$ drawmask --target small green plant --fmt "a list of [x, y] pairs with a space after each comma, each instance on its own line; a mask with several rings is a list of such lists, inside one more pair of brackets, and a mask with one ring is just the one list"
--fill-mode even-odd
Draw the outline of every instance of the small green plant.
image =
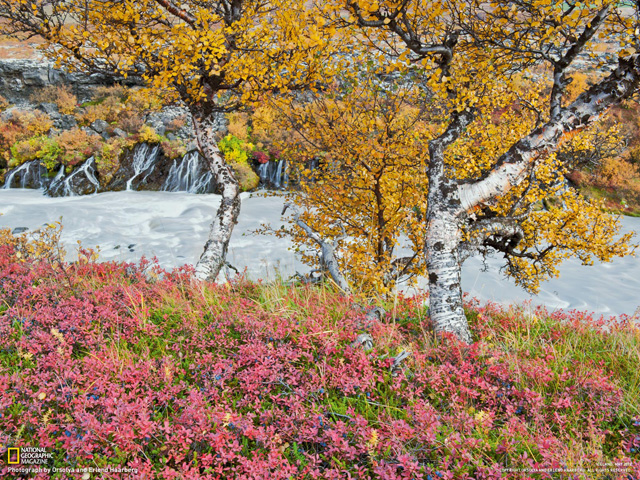
[[247, 164], [250, 153], [254, 150], [255, 146], [251, 143], [245, 141], [231, 134], [230, 134], [221, 139], [218, 145], [226, 160], [231, 163], [242, 164]]

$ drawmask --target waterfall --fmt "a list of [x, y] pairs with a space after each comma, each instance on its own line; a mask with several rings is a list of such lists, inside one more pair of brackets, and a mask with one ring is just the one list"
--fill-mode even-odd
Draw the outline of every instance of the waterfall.
[[[97, 193], [100, 185], [95, 175], [96, 173], [94, 165], [94, 157], [90, 157], [83, 165], [72, 172], [73, 173], [63, 180], [63, 184], [64, 196], [75, 196], [77, 192], [74, 189], [74, 178], [82, 182], [82, 179], [78, 176], [84, 174], [86, 178], [95, 188], [92, 193]], [[60, 177], [61, 170], [56, 178]]]
[[6, 177], [5, 182], [2, 188], [5, 189], [11, 189], [16, 175], [20, 175], [16, 188], [29, 188], [30, 183], [32, 188], [40, 188], [45, 185], [42, 176], [44, 167], [41, 165], [39, 160], [31, 160], [33, 161], [26, 162], [9, 172]]
[[269, 174], [269, 168], [270, 162], [265, 162], [267, 163], [261, 163], [258, 167], [258, 174], [260, 178], [261, 182], [263, 184], [268, 182]]
[[214, 191], [214, 180], [212, 172], [209, 170], [197, 151], [188, 152], [181, 160], [175, 160], [163, 185], [162, 190], [172, 192], [207, 193]]
[[262, 184], [276, 188], [281, 188], [281, 186], [286, 186], [288, 180], [287, 165], [286, 160], [279, 160], [278, 162], [272, 161], [259, 165], [257, 172]]
[[126, 190], [132, 190], [133, 181], [140, 175], [144, 174], [139, 183], [142, 183], [152, 171], [158, 156], [160, 146], [156, 145], [150, 151], [149, 145], [145, 143], [137, 146], [133, 156], [132, 167], [134, 171], [133, 176], [128, 179], [126, 183]]
[[64, 180], [65, 166], [61, 165], [60, 169], [57, 174], [56, 176], [48, 187], [46, 191], [51, 192], [56, 191], [62, 188], [63, 192], [64, 190]]

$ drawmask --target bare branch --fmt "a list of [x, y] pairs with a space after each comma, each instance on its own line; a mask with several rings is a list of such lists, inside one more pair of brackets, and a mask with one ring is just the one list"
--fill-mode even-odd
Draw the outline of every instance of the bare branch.
[[[337, 239], [331, 242], [325, 240], [305, 222], [300, 217], [300, 213], [295, 205], [291, 203], [286, 203], [282, 212], [283, 216], [287, 209], [291, 208], [294, 221], [307, 235], [310, 238], [320, 246], [321, 250], [321, 265], [327, 270], [338, 287], [345, 293], [349, 294], [351, 291], [347, 281], [340, 271], [335, 251], [337, 244]], [[345, 235], [343, 227], [343, 235]]]

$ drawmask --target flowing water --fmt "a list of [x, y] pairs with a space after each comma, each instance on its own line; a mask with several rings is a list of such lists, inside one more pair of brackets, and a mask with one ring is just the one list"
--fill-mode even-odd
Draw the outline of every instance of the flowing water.
[[[142, 255], [156, 257], [164, 268], [195, 263], [202, 251], [212, 219], [219, 204], [220, 196], [211, 194], [195, 195], [186, 193], [129, 191], [100, 193], [96, 195], [50, 198], [38, 190], [7, 189], [0, 192], [0, 227], [34, 229], [61, 218], [64, 226], [62, 239], [72, 258], [79, 239], [86, 247], [99, 246], [101, 260], [138, 261]], [[565, 261], [560, 267], [561, 277], [544, 283], [538, 296], [532, 297], [500, 274], [500, 258], [488, 259], [486, 266], [480, 258], [468, 259], [463, 268], [463, 289], [479, 299], [508, 303], [529, 300], [553, 308], [589, 310], [604, 315], [633, 314], [640, 304], [640, 257], [626, 257], [607, 263], [585, 266], [574, 260]], [[286, 223], [280, 216], [283, 204], [282, 197], [263, 197], [243, 192], [240, 219], [233, 233], [228, 256], [229, 262], [252, 278], [273, 279], [277, 273], [285, 277], [309, 270], [289, 248], [292, 243], [267, 235], [255, 235], [251, 233], [267, 221], [275, 230]], [[626, 217], [622, 219], [624, 232], [632, 230], [640, 231], [640, 219]]]
[[215, 185], [213, 175], [197, 151], [193, 151], [186, 154], [181, 161], [175, 159], [161, 190], [171, 192], [204, 193], [211, 193], [214, 189]]

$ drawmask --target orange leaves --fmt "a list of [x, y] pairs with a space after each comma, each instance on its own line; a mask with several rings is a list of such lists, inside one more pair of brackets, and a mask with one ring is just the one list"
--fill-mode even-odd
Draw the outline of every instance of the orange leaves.
[[[57, 10], [41, 9], [41, 2], [28, 2], [23, 5], [38, 5], [38, 10], [26, 15], [29, 20], [16, 27], [42, 34], [48, 39], [47, 52], [66, 64], [89, 70], [97, 68], [110, 70], [126, 77], [133, 74], [142, 75], [156, 88], [175, 88], [189, 104], [205, 99], [211, 102], [220, 101], [218, 93], [235, 93], [236, 97], [224, 96], [223, 102], [235, 101], [238, 97], [246, 101], [255, 99], [255, 91], [283, 89], [320, 81], [323, 77], [318, 66], [322, 59], [332, 54], [327, 47], [327, 33], [303, 0], [277, 0], [270, 2], [247, 2], [238, 10], [215, 4], [207, 5], [195, 0], [186, 0], [178, 3], [147, 0], [125, 0], [118, 2], [105, 2], [101, 0], [90, 0], [86, 2], [60, 2]], [[0, 16], [17, 16], [16, 7], [3, 0], [0, 4]], [[49, 29], [53, 23], [60, 28]]]

